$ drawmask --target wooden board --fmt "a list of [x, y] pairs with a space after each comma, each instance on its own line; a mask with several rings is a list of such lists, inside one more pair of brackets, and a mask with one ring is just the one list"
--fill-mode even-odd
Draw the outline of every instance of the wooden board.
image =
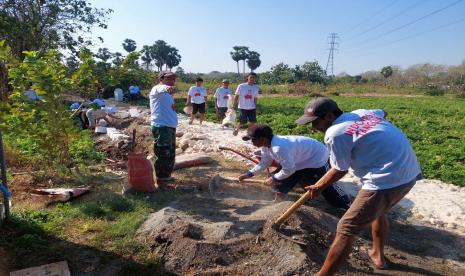
[[67, 262], [65, 261], [60, 261], [62, 262], [58, 262], [30, 268], [15, 271], [10, 273], [10, 276], [45, 276], [43, 275], [52, 276], [71, 276], [68, 266]]

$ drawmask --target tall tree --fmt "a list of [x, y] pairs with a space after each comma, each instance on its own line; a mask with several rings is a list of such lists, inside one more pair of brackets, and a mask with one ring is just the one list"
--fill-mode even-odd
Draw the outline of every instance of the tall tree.
[[125, 51], [128, 51], [126, 52], [130, 53], [136, 50], [137, 46], [135, 41], [131, 39], [125, 39], [122, 45]]
[[98, 82], [96, 74], [96, 64], [93, 58], [93, 54], [87, 47], [82, 47], [79, 53], [80, 64], [78, 68], [71, 77], [72, 83], [83, 96], [90, 97], [94, 96], [94, 87]]
[[150, 46], [146, 45], [144, 45], [141, 51], [142, 56], [141, 57], [141, 58], [143, 62], [146, 67], [146, 70], [149, 70], [150, 65], [153, 59], [152, 58], [151, 51], [152, 51]]
[[248, 56], [247, 63], [247, 64], [251, 71], [252, 72], [261, 65], [260, 55], [259, 53], [254, 51], [250, 51]]
[[171, 71], [172, 68], [178, 66], [181, 60], [181, 56], [179, 55], [178, 51], [179, 50], [174, 47], [169, 46], [169, 49], [166, 60], [166, 67]]
[[104, 62], [107, 63], [107, 62], [111, 57], [112, 59], [113, 54], [106, 48], [99, 48], [96, 54], [95, 55], [96, 58], [98, 58]]
[[392, 77], [393, 71], [393, 70], [391, 66], [386, 66], [382, 68], [380, 72], [383, 76], [385, 79], [385, 86], [387, 86], [387, 80], [391, 75]]
[[152, 46], [152, 58], [155, 62], [156, 67], [157, 65], [158, 71], [161, 71], [164, 64], [166, 64], [167, 57], [170, 50], [170, 47], [165, 41], [161, 40], [157, 40]]
[[235, 51], [231, 51], [230, 54], [232, 59], [236, 62], [237, 66], [237, 72], [238, 76], [240, 74], [239, 67], [239, 61], [241, 60], [241, 56], [238, 50], [238, 46], [234, 46], [233, 49]]
[[[87, 33], [90, 33], [93, 27], [107, 28], [106, 23], [108, 16], [113, 11], [109, 9], [98, 9], [91, 6], [90, 1], [84, 0], [49, 0], [45, 1], [29, 0], [0, 0], [0, 40], [4, 40], [8, 42], [13, 56], [22, 60], [24, 56], [23, 51], [38, 51], [40, 56], [47, 49], [65, 48], [75, 52], [77, 51], [77, 46], [84, 44], [91, 44], [91, 40], [83, 36]], [[5, 70], [6, 66], [0, 63], [0, 99], [5, 100], [8, 95], [8, 88]]]
[[[235, 51], [231, 52], [231, 57], [237, 62], [241, 60], [243, 61], [243, 74], [245, 74], [245, 63], [248, 58], [249, 54], [249, 47], [245, 46], [234, 46], [233, 49]], [[238, 59], [238, 61], [235, 60]]]
[[114, 57], [112, 61], [114, 65], [119, 66], [122, 64], [123, 60], [123, 55], [121, 53], [117, 52], [115, 52], [114, 55]]

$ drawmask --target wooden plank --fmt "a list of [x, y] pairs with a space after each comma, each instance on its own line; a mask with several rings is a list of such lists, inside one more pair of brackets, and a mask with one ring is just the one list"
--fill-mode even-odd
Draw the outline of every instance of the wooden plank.
[[60, 261], [62, 262], [58, 262], [44, 265], [35, 267], [28, 268], [20, 270], [15, 271], [10, 273], [10, 276], [42, 276], [46, 275], [49, 276], [71, 276], [68, 266], [67, 262], [65, 261]]

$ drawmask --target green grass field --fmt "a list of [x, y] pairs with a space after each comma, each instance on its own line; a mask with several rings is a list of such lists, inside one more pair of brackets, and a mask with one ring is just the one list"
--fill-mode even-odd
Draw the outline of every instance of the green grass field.
[[[361, 108], [369, 109], [380, 108], [388, 112], [388, 120], [401, 129], [409, 137], [420, 163], [425, 177], [431, 179], [439, 179], [445, 182], [465, 186], [465, 99], [449, 99], [445, 97], [403, 97], [399, 96], [379, 97], [341, 97], [333, 97], [344, 111], [349, 111]], [[303, 108], [309, 99], [308, 97], [263, 97], [258, 100], [258, 123], [271, 125], [275, 133], [285, 135], [294, 134], [310, 136], [322, 141], [323, 135], [319, 133], [312, 133], [309, 126], [297, 126], [294, 122], [303, 112]], [[216, 119], [213, 106], [210, 100], [210, 107], [207, 112], [207, 119], [212, 121]], [[177, 99], [177, 105], [180, 112], [185, 102], [185, 99]]]

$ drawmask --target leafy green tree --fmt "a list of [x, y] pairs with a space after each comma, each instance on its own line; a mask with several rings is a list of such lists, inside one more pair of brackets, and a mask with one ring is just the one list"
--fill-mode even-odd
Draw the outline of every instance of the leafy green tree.
[[293, 77], [296, 82], [299, 81], [303, 80], [304, 76], [304, 74], [300, 65], [294, 65], [296, 66], [292, 69]]
[[271, 67], [270, 78], [271, 83], [274, 84], [289, 83], [293, 83], [294, 81], [292, 69], [288, 65], [283, 63], [278, 64]]
[[254, 51], [250, 51], [248, 56], [247, 63], [247, 64], [251, 71], [252, 72], [261, 65], [260, 55], [259, 53]]
[[123, 57], [121, 53], [117, 52], [115, 52], [114, 55], [114, 57], [112, 61], [115, 66], [119, 66], [121, 65], [123, 61]]
[[94, 88], [98, 84], [98, 80], [96, 74], [96, 64], [91, 51], [87, 47], [82, 47], [79, 53], [79, 58], [81, 62], [78, 68], [71, 77], [72, 83], [75, 89], [82, 95], [87, 98], [94, 97], [95, 93]]
[[[40, 161], [42, 168], [71, 165], [72, 161], [69, 152], [69, 143], [75, 133], [69, 116], [69, 112], [63, 102], [62, 92], [69, 87], [69, 81], [65, 76], [66, 69], [61, 60], [61, 55], [55, 50], [48, 50], [41, 54], [36, 51], [26, 51], [24, 61], [20, 62], [13, 58], [5, 44], [0, 43], [0, 61], [5, 63], [10, 68], [8, 72], [13, 91], [9, 97], [11, 102], [8, 111], [1, 115], [3, 119], [0, 126], [7, 133], [14, 136], [14, 145], [19, 147], [24, 156], [32, 160]], [[32, 82], [32, 88], [43, 100], [30, 100], [24, 92], [29, 87]]]
[[130, 52], [127, 57], [123, 60], [122, 65], [123, 66], [128, 69], [140, 69], [138, 62], [139, 56], [140, 58], [140, 53], [136, 51], [132, 51], [134, 52]]
[[79, 64], [78, 60], [77, 60], [75, 55], [71, 55], [67, 57], [65, 61], [66, 61], [66, 67], [67, 69], [66, 74], [67, 76], [71, 76], [78, 68]]
[[128, 51], [126, 52], [130, 53], [136, 50], [137, 46], [135, 41], [131, 39], [125, 39], [122, 45], [125, 51]]
[[[64, 48], [76, 52], [77, 45], [88, 44], [92, 43], [90, 39], [86, 39], [83, 35], [90, 32], [93, 27], [107, 28], [106, 22], [108, 15], [113, 11], [109, 9], [98, 9], [91, 6], [90, 1], [84, 0], [49, 0], [45, 1], [29, 0], [0, 0], [0, 40], [6, 40], [11, 48], [11, 54], [17, 59], [22, 60], [24, 56], [23, 51], [38, 51], [39, 55], [44, 53], [48, 49], [53, 49]], [[6, 76], [6, 68], [5, 64], [0, 64], [0, 99], [6, 100], [8, 93], [8, 89]]]
[[122, 62], [121, 66], [114, 67], [110, 69], [109, 73], [110, 77], [111, 86], [115, 87], [119, 87], [127, 90], [130, 85], [137, 84], [142, 88], [146, 88], [150, 86], [153, 82], [154, 76], [150, 71], [143, 70], [138, 64], [138, 60], [140, 56], [140, 53], [136, 51], [129, 53], [127, 57]]
[[325, 82], [326, 78], [326, 73], [318, 63], [319, 62], [315, 61], [313, 62], [306, 62], [301, 66], [302, 76], [302, 80], [305, 80], [310, 82], [321, 83]]
[[194, 81], [194, 79], [192, 78], [187, 74], [186, 73], [182, 67], [178, 66], [175, 73], [179, 79], [183, 82], [189, 83]]

